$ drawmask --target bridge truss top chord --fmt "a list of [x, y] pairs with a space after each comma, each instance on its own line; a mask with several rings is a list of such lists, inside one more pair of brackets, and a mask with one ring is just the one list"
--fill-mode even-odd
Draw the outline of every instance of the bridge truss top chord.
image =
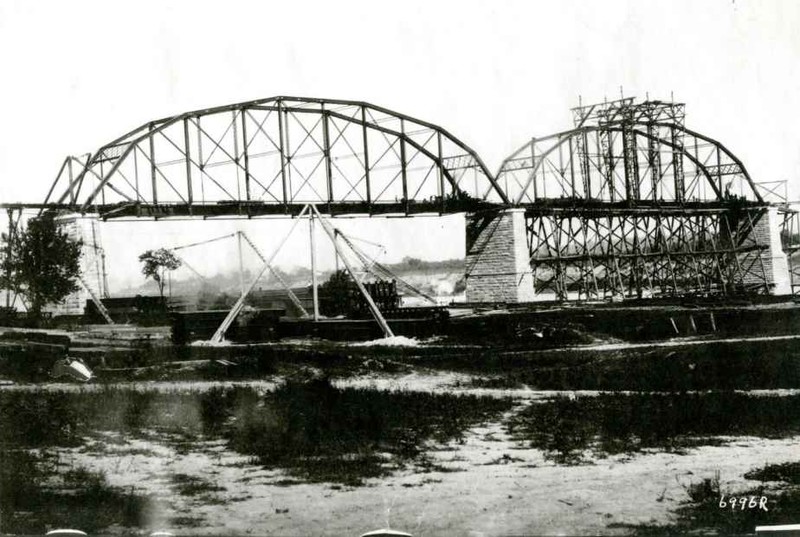
[[73, 206], [84, 212], [98, 212], [105, 218], [128, 216], [196, 216], [280, 214], [297, 214], [309, 202], [329, 212], [354, 213], [384, 213], [455, 212], [489, 203], [508, 204], [509, 200], [475, 151], [440, 127], [363, 102], [292, 97], [275, 97], [185, 113], [147, 123], [86, 155], [66, 158], [44, 202]]
[[534, 204], [545, 200], [562, 199], [595, 202], [619, 202], [634, 206], [641, 203], [722, 201], [736, 197], [764, 203], [762, 195], [742, 162], [720, 142], [684, 127], [684, 104], [656, 101], [635, 102], [632, 97], [573, 109], [575, 128], [541, 138], [533, 138], [504, 160], [497, 175], [497, 181], [515, 204]]

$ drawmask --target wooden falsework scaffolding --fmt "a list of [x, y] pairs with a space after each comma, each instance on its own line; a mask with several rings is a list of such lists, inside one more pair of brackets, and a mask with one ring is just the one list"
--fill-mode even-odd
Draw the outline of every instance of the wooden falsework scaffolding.
[[560, 300], [579, 299], [636, 298], [693, 294], [768, 293], [772, 282], [763, 261], [770, 247], [757, 233], [756, 228], [766, 212], [765, 207], [740, 207], [697, 210], [685, 207], [672, 211], [650, 212], [629, 207], [616, 213], [607, 210], [601, 215], [578, 209], [544, 212], [527, 211], [526, 222], [530, 263], [534, 277], [534, 287], [537, 294], [550, 294]]
[[685, 127], [685, 104], [671, 101], [648, 100], [641, 102], [626, 98], [573, 108], [574, 129], [530, 140], [504, 160], [497, 174], [498, 183], [505, 186], [508, 197], [525, 210], [529, 262], [532, 269], [535, 293], [559, 300], [577, 300], [744, 293], [769, 293], [774, 284], [762, 260], [769, 255], [769, 246], [755, 230], [770, 206], [764, 193], [776, 194], [778, 187], [755, 183], [741, 160], [720, 142]]

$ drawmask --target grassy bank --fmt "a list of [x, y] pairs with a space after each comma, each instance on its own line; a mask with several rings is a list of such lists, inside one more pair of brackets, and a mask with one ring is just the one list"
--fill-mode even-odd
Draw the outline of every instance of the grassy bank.
[[606, 393], [595, 396], [558, 397], [542, 402], [535, 402], [509, 420], [507, 427], [513, 439], [544, 451], [545, 456], [562, 464], [582, 464], [592, 457], [625, 453], [630, 454], [649, 449], [680, 451], [694, 446], [719, 444], [728, 436], [756, 436], [762, 438], [783, 438], [800, 434], [800, 396], [768, 397], [729, 392], [707, 392], [703, 393], [640, 393], [622, 394]]

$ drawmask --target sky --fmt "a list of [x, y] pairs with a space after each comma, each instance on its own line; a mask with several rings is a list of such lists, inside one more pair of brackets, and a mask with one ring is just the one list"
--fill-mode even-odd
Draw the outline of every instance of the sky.
[[[742, 160], [756, 181], [789, 180], [790, 198], [800, 199], [800, 188], [796, 176], [800, 162], [800, 132], [794, 127], [796, 110], [800, 109], [800, 3], [793, 1], [536, 1], [272, 2], [141, 1], [120, 3], [73, 0], [69, 2], [2, 0], [0, 12], [0, 201], [42, 201], [65, 155], [87, 153], [146, 121], [195, 109], [278, 95], [292, 95], [363, 100], [441, 125], [476, 150], [492, 170], [526, 139], [570, 128], [569, 107], [621, 95], [669, 99], [687, 103], [687, 126], [722, 142]], [[387, 246], [386, 260], [398, 260], [407, 255], [435, 259], [463, 256], [463, 218], [358, 221], [342, 221], [341, 227]], [[110, 259], [112, 288], [137, 278], [136, 256], [145, 249], [222, 234], [242, 224], [227, 221], [196, 224], [115, 223], [103, 226], [104, 243]], [[248, 225], [263, 251], [272, 249], [291, 223], [271, 221]], [[282, 265], [305, 264], [308, 246], [293, 240], [280, 260]], [[231, 256], [210, 249], [201, 265], [209, 271], [219, 270]], [[321, 253], [321, 264], [332, 263], [332, 255]]]

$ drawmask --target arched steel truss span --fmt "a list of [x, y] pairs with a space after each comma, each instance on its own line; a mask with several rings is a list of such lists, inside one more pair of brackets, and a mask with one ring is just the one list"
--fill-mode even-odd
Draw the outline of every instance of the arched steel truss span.
[[766, 200], [741, 161], [720, 142], [684, 127], [684, 104], [658, 101], [636, 102], [631, 98], [573, 108], [574, 129], [531, 140], [503, 161], [496, 179], [514, 204], [524, 206], [529, 258], [536, 294], [564, 300], [617, 297], [626, 298], [705, 293], [768, 292], [776, 285], [772, 278]]
[[629, 205], [713, 201], [721, 201], [735, 197], [763, 203], [762, 196], [743, 163], [720, 142], [691, 130], [676, 122], [638, 120], [582, 125], [570, 130], [540, 138], [534, 138], [504, 160], [497, 175], [497, 181], [515, 204], [534, 204], [543, 200], [564, 199], [586, 202], [621, 202]]
[[294, 97], [275, 97], [195, 111], [145, 123], [86, 156], [66, 159], [44, 203], [74, 206], [84, 212], [100, 212], [102, 217], [147, 216], [294, 214], [307, 203], [314, 203], [331, 213], [383, 213], [456, 212], [511, 202], [475, 151], [441, 127], [364, 102]]

